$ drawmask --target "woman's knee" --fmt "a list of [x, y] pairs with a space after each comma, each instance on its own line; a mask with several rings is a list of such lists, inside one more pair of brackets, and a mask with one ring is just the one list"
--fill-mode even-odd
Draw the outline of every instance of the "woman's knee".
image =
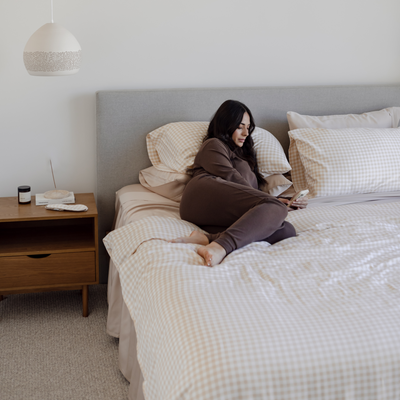
[[284, 234], [285, 238], [288, 238], [296, 236], [296, 231], [294, 227], [290, 222], [286, 221], [284, 221], [284, 228], [283, 236]]
[[271, 198], [273, 199], [264, 199], [262, 202], [268, 207], [270, 214], [271, 212], [274, 216], [274, 217], [283, 221], [287, 216], [288, 212], [288, 207], [282, 202], [276, 198]]
[[296, 236], [296, 232], [294, 226], [290, 223], [286, 221], [284, 221], [279, 229], [269, 237], [264, 240], [270, 243], [270, 244], [274, 244], [282, 240], [290, 238]]

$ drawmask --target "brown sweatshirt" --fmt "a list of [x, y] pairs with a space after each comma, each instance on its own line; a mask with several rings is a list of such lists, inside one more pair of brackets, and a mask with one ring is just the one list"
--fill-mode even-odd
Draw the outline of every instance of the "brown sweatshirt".
[[258, 189], [258, 184], [256, 176], [249, 166], [248, 162], [242, 159], [224, 143], [220, 140], [216, 138], [211, 138], [204, 142], [196, 156], [193, 167], [193, 177], [205, 174], [213, 175], [229, 181], [248, 186]]

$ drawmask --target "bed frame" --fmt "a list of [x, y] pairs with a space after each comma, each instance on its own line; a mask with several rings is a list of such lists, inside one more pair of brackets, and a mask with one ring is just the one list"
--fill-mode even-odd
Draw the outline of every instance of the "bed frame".
[[400, 106], [400, 85], [393, 86], [337, 86], [315, 87], [278, 87], [219, 89], [187, 89], [138, 91], [134, 90], [118, 91], [99, 91], [96, 95], [97, 163], [97, 204], [99, 215], [100, 283], [106, 283], [108, 271], [108, 256], [101, 240], [112, 227], [114, 215], [115, 192], [127, 184], [138, 183], [138, 171], [151, 165], [147, 153], [145, 137], [147, 133], [167, 123], [182, 121], [209, 121], [213, 114], [222, 102], [228, 99], [238, 100], [246, 104], [252, 112], [257, 126], [266, 129], [275, 135], [287, 152], [289, 144], [286, 111], [293, 111], [310, 115], [323, 115], [355, 113], [377, 110], [392, 106]]

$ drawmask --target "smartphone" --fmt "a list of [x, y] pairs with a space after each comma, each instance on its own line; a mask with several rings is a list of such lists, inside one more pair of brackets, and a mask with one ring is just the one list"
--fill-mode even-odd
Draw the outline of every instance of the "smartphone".
[[294, 201], [301, 198], [305, 196], [309, 193], [309, 190], [306, 189], [298, 192], [290, 199], [288, 204], [286, 205], [289, 207], [291, 206]]

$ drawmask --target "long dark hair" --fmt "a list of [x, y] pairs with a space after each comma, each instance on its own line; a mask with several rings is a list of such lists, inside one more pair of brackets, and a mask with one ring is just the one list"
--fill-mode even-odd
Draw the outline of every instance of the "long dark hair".
[[[265, 181], [259, 172], [257, 162], [253, 141], [251, 135], [255, 128], [254, 120], [251, 112], [249, 108], [241, 102], [234, 100], [226, 100], [219, 108], [210, 122], [207, 135], [204, 139], [204, 141], [211, 138], [217, 138], [224, 142], [233, 151], [240, 157], [248, 162], [250, 167], [256, 176], [259, 186], [265, 183]], [[242, 122], [243, 116], [246, 112], [250, 116], [250, 121], [249, 134], [241, 148], [236, 145], [232, 139], [232, 135]]]

